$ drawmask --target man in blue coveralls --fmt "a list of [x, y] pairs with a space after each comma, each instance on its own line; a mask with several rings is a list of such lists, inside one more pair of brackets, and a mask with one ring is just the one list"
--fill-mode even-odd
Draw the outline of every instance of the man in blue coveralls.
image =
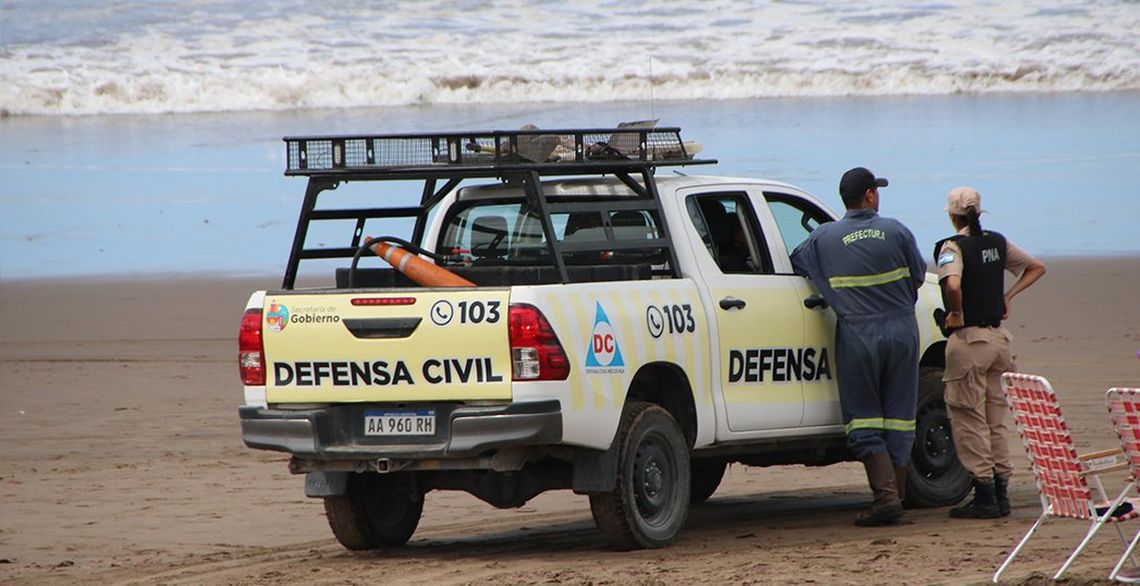
[[873, 506], [856, 516], [855, 525], [866, 526], [893, 524], [901, 519], [907, 468], [914, 439], [918, 381], [918, 329], [914, 311], [918, 289], [925, 280], [926, 265], [911, 232], [897, 220], [879, 216], [879, 188], [888, 186], [886, 178], [876, 178], [867, 168], [857, 167], [844, 173], [838, 190], [848, 211], [841, 220], [819, 226], [791, 255], [795, 273], [808, 277], [837, 315], [835, 350], [841, 409], [850, 448], [863, 463], [874, 498]]

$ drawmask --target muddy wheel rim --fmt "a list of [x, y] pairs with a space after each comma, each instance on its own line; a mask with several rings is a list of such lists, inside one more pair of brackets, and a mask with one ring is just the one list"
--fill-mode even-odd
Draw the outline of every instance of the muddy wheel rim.
[[943, 403], [937, 402], [929, 405], [920, 413], [918, 418], [917, 439], [920, 449], [915, 451], [915, 464], [918, 472], [929, 478], [934, 478], [940, 476], [950, 469], [956, 460], [956, 454], [952, 440], [951, 425]]
[[664, 438], [651, 436], [644, 439], [638, 447], [634, 464], [633, 487], [635, 502], [638, 512], [645, 521], [652, 524], [667, 516], [676, 490], [676, 467], [667, 448]]

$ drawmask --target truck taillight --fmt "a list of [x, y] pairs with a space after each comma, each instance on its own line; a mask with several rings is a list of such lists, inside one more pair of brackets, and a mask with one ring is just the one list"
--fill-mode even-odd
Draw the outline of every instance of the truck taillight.
[[538, 308], [530, 304], [515, 303], [510, 305], [509, 314], [509, 334], [511, 347], [513, 380], [564, 380], [568, 377], [570, 369], [568, 359], [555, 333], [547, 320]]
[[239, 365], [242, 382], [246, 385], [253, 386], [265, 385], [264, 351], [262, 337], [262, 308], [250, 308], [244, 313], [241, 323], [239, 335]]

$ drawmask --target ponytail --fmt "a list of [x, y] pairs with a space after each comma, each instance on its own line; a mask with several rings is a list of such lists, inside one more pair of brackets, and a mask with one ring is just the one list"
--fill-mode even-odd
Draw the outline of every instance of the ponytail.
[[967, 228], [967, 234], [970, 236], [982, 236], [982, 228], [980, 224], [979, 215], [973, 208], [967, 210], [965, 214], [952, 214], [953, 221], [956, 229]]
[[967, 210], [965, 217], [968, 230], [970, 236], [982, 236], [982, 229], [979, 218], [978, 212], [971, 208]]

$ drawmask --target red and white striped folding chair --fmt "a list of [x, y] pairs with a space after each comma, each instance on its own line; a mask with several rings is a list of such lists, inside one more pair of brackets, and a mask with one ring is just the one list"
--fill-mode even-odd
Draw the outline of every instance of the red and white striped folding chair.
[[[992, 577], [995, 583], [1047, 517], [1056, 517], [1084, 520], [1090, 523], [1087, 534], [1052, 578], [1058, 580], [1102, 527], [1109, 522], [1119, 522], [1140, 517], [1140, 499], [1125, 499], [1125, 492], [1113, 502], [1109, 501], [1097, 474], [1126, 469], [1127, 463], [1118, 461], [1123, 451], [1119, 448], [1078, 456], [1055, 394], [1049, 382], [1044, 377], [1015, 373], [1004, 373], [1001, 382], [1035, 478], [1042, 506], [1042, 514]], [[1127, 545], [1123, 531], [1117, 526], [1121, 539]]]
[[[1130, 495], [1137, 496], [1137, 484], [1140, 479], [1140, 388], [1113, 388], [1106, 391], [1105, 399], [1113, 426], [1120, 439], [1130, 473], [1130, 481], [1117, 498], [1113, 505], [1123, 502]], [[1139, 530], [1110, 574], [1109, 579], [1114, 581], [1125, 564], [1131, 557], [1133, 566], [1138, 565], [1132, 554], [1140, 538], [1140, 530]]]

